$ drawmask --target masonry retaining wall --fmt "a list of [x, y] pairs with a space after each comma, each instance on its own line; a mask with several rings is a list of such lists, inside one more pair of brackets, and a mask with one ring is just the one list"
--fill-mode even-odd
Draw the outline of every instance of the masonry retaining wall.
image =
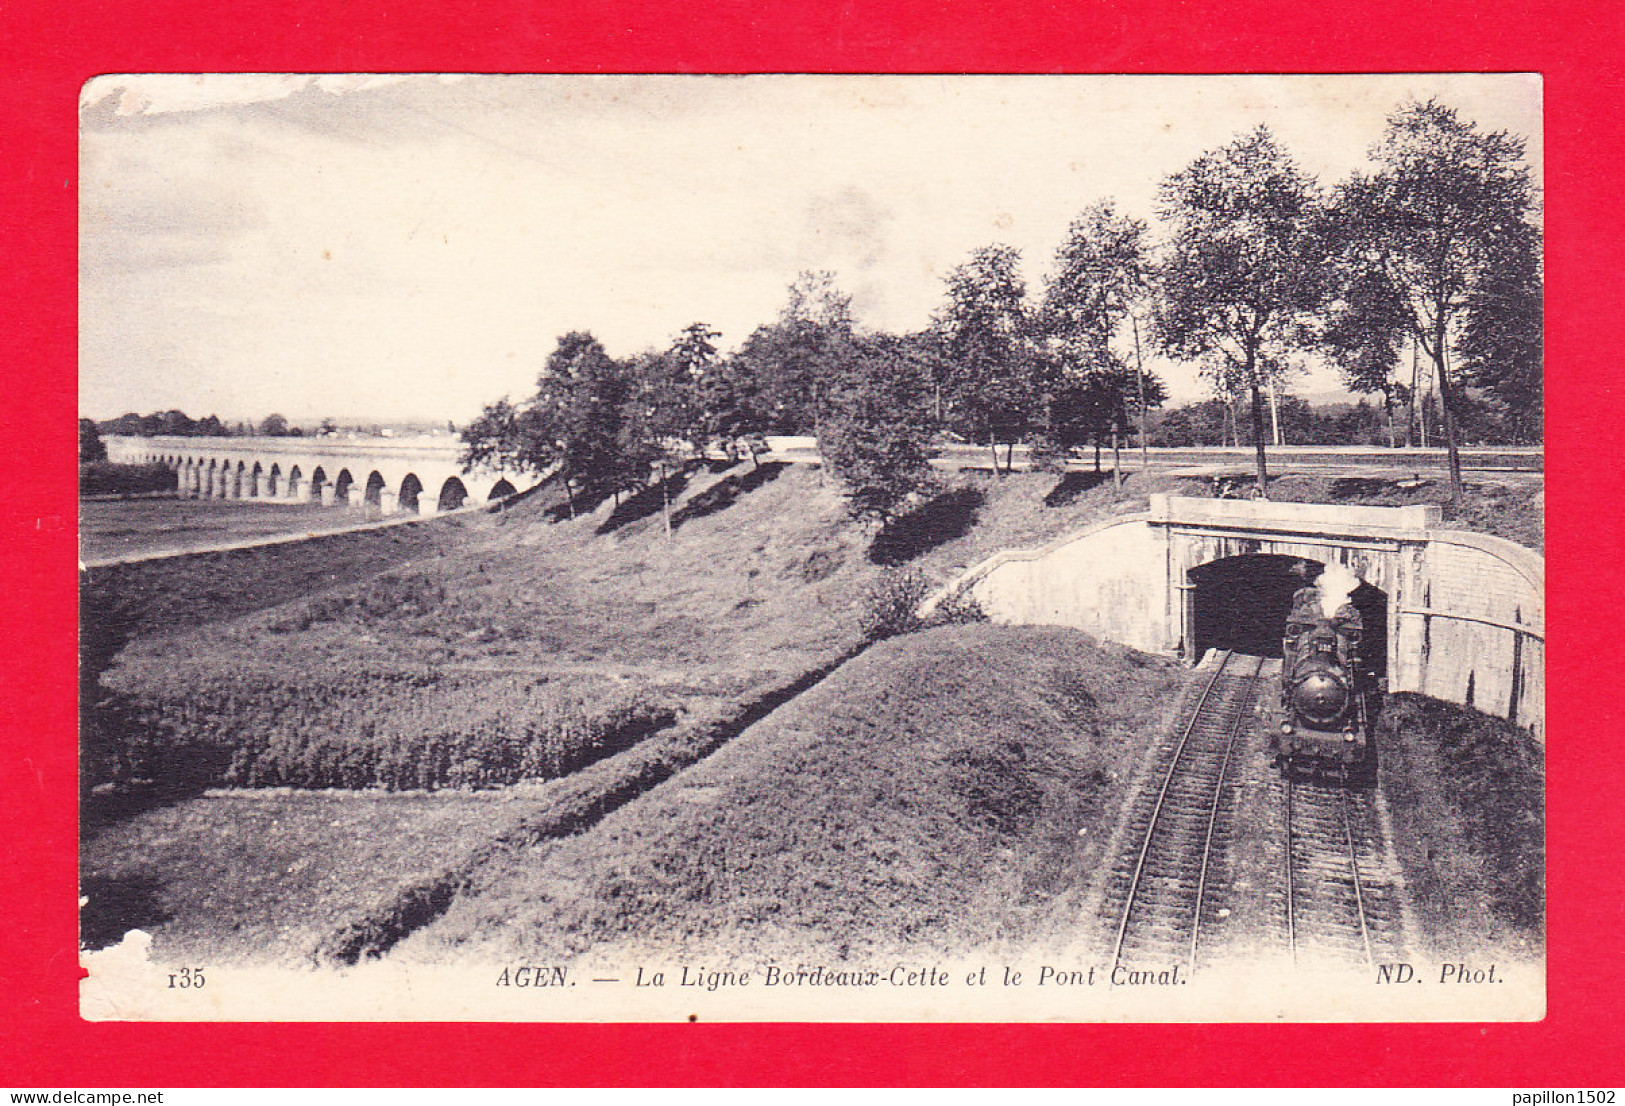
[[1188, 648], [1190, 569], [1221, 558], [1250, 553], [1268, 553], [1345, 564], [1388, 597], [1389, 690], [1417, 692], [1507, 718], [1544, 738], [1544, 560], [1539, 554], [1497, 537], [1438, 528], [1438, 508], [1338, 508], [1319, 505], [1240, 503], [1156, 497], [1149, 511], [1106, 520], [1033, 550], [1005, 550], [967, 571], [942, 594], [969, 594], [995, 622], [1070, 626], [1143, 651], [1172, 655]]

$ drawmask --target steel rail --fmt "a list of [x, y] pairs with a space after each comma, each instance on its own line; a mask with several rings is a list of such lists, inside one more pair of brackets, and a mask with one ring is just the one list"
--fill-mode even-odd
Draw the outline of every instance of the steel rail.
[[1114, 969], [1121, 961], [1123, 946], [1150, 848], [1172, 782], [1177, 777], [1179, 766], [1191, 736], [1213, 690], [1234, 654], [1233, 650], [1225, 650], [1191, 712], [1169, 767], [1165, 775], [1149, 820], [1130, 883], [1114, 946], [1113, 963]]
[[1294, 874], [1295, 866], [1293, 802], [1294, 784], [1289, 777], [1285, 781], [1285, 817], [1286, 839], [1285, 861], [1286, 897], [1286, 917], [1290, 952], [1294, 969], [1298, 962], [1298, 952], [1296, 922], [1295, 882]]
[[[1307, 870], [1313, 867], [1313, 854], [1317, 851], [1314, 832], [1296, 833], [1295, 829], [1297, 818], [1293, 799], [1297, 785], [1290, 780], [1285, 780], [1286, 873], [1285, 902], [1288, 941], [1294, 968], [1298, 966], [1299, 957], [1298, 924], [1299, 905], [1297, 891], [1296, 871], [1299, 865], [1297, 847], [1300, 841], [1306, 849], [1302, 866]], [[1375, 958], [1365, 892], [1349, 809], [1349, 795], [1340, 791], [1335, 798], [1341, 832], [1342, 856], [1350, 873], [1354, 907], [1361, 943], [1367, 965], [1374, 966]], [[1323, 857], [1329, 843], [1323, 840], [1319, 848]]]
[[1340, 811], [1352, 877], [1361, 936], [1368, 967], [1374, 966], [1375, 962], [1367, 920], [1359, 862], [1358, 852], [1355, 847], [1348, 807], [1348, 796], [1344, 793], [1340, 793], [1338, 806]]
[[[1247, 717], [1245, 699], [1233, 722], [1227, 725], [1224, 753], [1213, 794], [1203, 846], [1188, 957], [1189, 967], [1194, 971], [1199, 934], [1213, 840], [1223, 796], [1224, 786], [1236, 739]], [[1256, 680], [1263, 670], [1263, 657], [1257, 657], [1253, 672], [1249, 678]]]

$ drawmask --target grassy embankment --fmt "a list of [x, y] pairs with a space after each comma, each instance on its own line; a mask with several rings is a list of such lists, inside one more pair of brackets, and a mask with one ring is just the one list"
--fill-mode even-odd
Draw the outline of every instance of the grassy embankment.
[[[420, 798], [467, 811], [462, 829], [446, 823], [432, 843], [403, 839], [394, 860], [356, 855], [359, 879], [324, 907], [319, 884], [289, 883], [274, 916], [332, 918], [365, 905], [357, 926], [392, 928], [395, 915], [477, 859], [481, 844], [570, 833], [701, 756], [857, 648], [865, 592], [887, 571], [870, 557], [874, 534], [843, 519], [835, 489], [810, 469], [696, 475], [677, 501], [676, 532], [668, 543], [659, 515], [606, 507], [574, 521], [554, 521], [553, 505], [539, 499], [498, 518], [330, 538], [306, 545], [185, 559], [91, 574], [85, 604], [96, 625], [119, 628], [100, 644], [104, 659], [119, 654], [98, 689], [89, 664], [92, 695], [108, 697], [141, 749], [191, 747], [191, 756], [161, 773], [192, 784], [320, 782], [320, 772], [353, 772], [384, 739], [482, 737], [495, 715], [517, 716], [532, 693], [555, 692], [597, 704], [599, 690], [673, 707], [680, 723], [615, 755], [497, 810], [457, 794]], [[158, 946], [235, 931], [211, 921], [191, 927], [185, 884], [221, 881], [214, 841], [238, 809], [219, 795], [193, 807], [122, 817], [115, 797], [94, 800], [85, 847], [86, 875], [106, 882], [109, 932], [120, 918], [169, 915]], [[1109, 489], [1098, 488], [1043, 505], [1055, 478], [973, 479], [914, 525], [894, 529], [876, 552], [881, 560], [909, 560], [939, 579], [1000, 548], [1080, 524], [1111, 505]], [[334, 827], [324, 798], [283, 791], [272, 805], [287, 854], [330, 857], [335, 868], [352, 868], [351, 828]], [[453, 768], [469, 759], [445, 755], [450, 740], [422, 740], [427, 760]], [[354, 796], [383, 827], [393, 820], [388, 796]], [[440, 782], [480, 783], [475, 767]], [[218, 912], [259, 909], [247, 900]]]
[[1446, 527], [1497, 535], [1539, 552], [1544, 550], [1544, 482], [1503, 482], [1488, 478], [1468, 483], [1461, 503], [1449, 503], [1447, 482], [1435, 479], [1404, 488], [1390, 481], [1356, 477], [1288, 476], [1271, 480], [1271, 497], [1285, 501], [1373, 506], [1442, 505]]
[[1381, 785], [1394, 819], [1396, 845], [1434, 956], [1445, 958], [1479, 953], [1537, 958], [1544, 944], [1545, 902], [1545, 750], [1524, 730], [1473, 709], [1409, 694], [1391, 696], [1379, 721], [1377, 739], [1382, 754]]
[[1173, 663], [1096, 643], [1076, 630], [981, 625], [935, 628], [880, 644], [738, 736], [715, 754], [584, 832], [541, 849], [512, 850], [483, 869], [445, 917], [409, 940], [399, 954], [436, 959], [459, 953], [489, 960], [512, 956], [567, 956], [623, 941], [647, 949], [854, 956], [909, 948], [949, 953], [1001, 943], [1022, 946], [1066, 936], [1074, 927], [1080, 885], [1095, 868], [1105, 836], [1096, 830], [1138, 763], [1183, 675]]
[[[576, 520], [554, 521], [557, 504], [535, 503], [455, 531], [415, 529], [394, 541], [361, 534], [282, 552], [274, 549], [93, 573], [85, 602], [97, 626], [140, 623], [102, 682], [112, 694], [107, 729], [121, 736], [117, 772], [205, 785], [398, 788], [497, 785], [564, 772], [580, 763], [566, 754], [584, 741], [611, 752], [673, 719], [718, 719], [851, 652], [861, 641], [865, 596], [892, 564], [904, 563], [938, 582], [1001, 547], [1039, 540], [1117, 507], [1104, 486], [1043, 500], [1055, 478], [970, 479], [906, 522], [877, 535], [844, 519], [834, 487], [806, 468], [769, 468], [697, 476], [679, 499], [669, 542], [658, 514], [607, 505]], [[177, 618], [208, 624], [173, 633]], [[326, 565], [341, 586], [320, 588]]]

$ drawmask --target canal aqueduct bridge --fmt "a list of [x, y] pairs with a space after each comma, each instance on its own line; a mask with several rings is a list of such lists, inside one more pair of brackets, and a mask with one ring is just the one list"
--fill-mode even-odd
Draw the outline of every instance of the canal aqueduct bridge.
[[461, 443], [445, 438], [223, 437], [109, 437], [105, 439], [109, 459], [119, 463], [162, 463], [176, 472], [181, 496], [208, 498], [249, 498], [288, 503], [317, 503], [366, 509], [382, 515], [409, 513], [425, 515], [500, 498], [535, 485], [535, 476], [503, 472], [464, 473], [459, 462]]
[[1367, 641], [1391, 691], [1413, 691], [1508, 718], [1544, 739], [1544, 557], [1496, 536], [1443, 529], [1438, 506], [1357, 507], [1157, 496], [1145, 511], [1106, 520], [1034, 550], [1002, 552], [966, 572], [944, 594], [970, 595], [995, 622], [1068, 625], [1144, 651], [1195, 659], [1210, 645], [1279, 652], [1280, 628], [1293, 592], [1329, 563], [1343, 565], [1364, 583], [1351, 597], [1362, 612]]

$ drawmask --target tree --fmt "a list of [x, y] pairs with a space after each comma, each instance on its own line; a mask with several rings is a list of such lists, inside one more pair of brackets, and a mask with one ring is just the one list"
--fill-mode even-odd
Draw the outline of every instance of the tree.
[[670, 379], [668, 404], [673, 417], [670, 433], [698, 450], [708, 448], [715, 440], [727, 441], [753, 427], [748, 401], [748, 390], [717, 352], [714, 342], [721, 334], [706, 323], [695, 322], [682, 331], [668, 352], [674, 374]]
[[[1533, 193], [1522, 140], [1502, 131], [1486, 133], [1447, 107], [1433, 101], [1405, 104], [1389, 118], [1385, 135], [1371, 155], [1380, 168], [1373, 175], [1356, 174], [1339, 189], [1335, 202], [1337, 243], [1349, 266], [1387, 284], [1392, 295], [1405, 306], [1403, 325], [1409, 337], [1431, 362], [1439, 392], [1453, 497], [1460, 498], [1462, 485], [1457, 423], [1464, 406], [1452, 360], [1459, 360], [1466, 321], [1477, 311], [1482, 352], [1488, 354], [1492, 319], [1500, 316], [1522, 334], [1523, 357], [1513, 376], [1527, 381], [1529, 336], [1535, 333], [1528, 310], [1538, 269], [1538, 238], [1530, 226]], [[1520, 284], [1525, 293], [1508, 295], [1511, 286]]]
[[1110, 438], [1114, 452], [1114, 480], [1120, 482], [1120, 459], [1117, 455], [1118, 446], [1134, 419], [1142, 414], [1141, 396], [1147, 406], [1158, 406], [1166, 400], [1166, 390], [1161, 380], [1153, 374], [1139, 374], [1133, 369], [1119, 363], [1078, 373], [1062, 373], [1051, 388], [1043, 444], [1058, 454], [1093, 443], [1095, 471], [1100, 472], [1102, 440]]
[[156, 426], [152, 432], [157, 435], [174, 436], [196, 436], [198, 423], [179, 409], [172, 409], [156, 415]]
[[1157, 337], [1164, 349], [1177, 358], [1199, 361], [1222, 394], [1250, 393], [1259, 496], [1268, 496], [1262, 392], [1291, 367], [1291, 355], [1305, 342], [1307, 319], [1324, 297], [1316, 221], [1317, 189], [1262, 125], [1224, 147], [1208, 152], [1161, 184], [1158, 213], [1170, 225], [1172, 238], [1160, 271], [1160, 294], [1156, 318]]
[[260, 423], [259, 432], [262, 436], [271, 437], [281, 437], [288, 436], [290, 431], [288, 420], [281, 414], [274, 413], [269, 415]]
[[1036, 373], [1053, 362], [1033, 356], [1029, 344], [1024, 282], [1019, 273], [1019, 252], [1010, 246], [992, 245], [974, 250], [968, 262], [954, 268], [946, 277], [948, 302], [934, 319], [936, 350], [934, 379], [939, 417], [973, 441], [990, 446], [995, 472], [999, 471], [998, 444], [1007, 442], [1006, 470], [1016, 442], [1036, 426], [1043, 399]]
[[758, 327], [729, 361], [728, 378], [735, 391], [735, 409], [748, 414], [755, 428], [793, 434], [818, 434], [831, 381], [850, 358], [854, 331], [849, 298], [835, 287], [832, 273], [803, 271], [789, 287], [786, 305], [774, 323]]
[[[1035, 322], [1036, 335], [1057, 363], [1047, 422], [1051, 447], [1064, 450], [1093, 437], [1098, 471], [1100, 436], [1110, 433], [1115, 450], [1132, 412], [1139, 416], [1142, 450], [1145, 446], [1145, 408], [1161, 403], [1167, 394], [1160, 380], [1143, 372], [1135, 311], [1146, 298], [1150, 285], [1144, 222], [1118, 214], [1110, 200], [1092, 205], [1070, 225], [1068, 238], [1057, 253], [1056, 269], [1047, 281]], [[1134, 368], [1129, 370], [1114, 347], [1127, 320], [1133, 333]], [[1114, 479], [1122, 473], [1114, 458]]]
[[465, 473], [479, 469], [496, 470], [519, 466], [518, 458], [522, 449], [520, 423], [523, 413], [504, 397], [483, 409], [480, 415], [463, 429], [460, 436], [464, 444], [461, 462]]
[[922, 352], [920, 339], [882, 335], [862, 340], [833, 387], [820, 450], [844, 483], [849, 513], [858, 518], [874, 518], [884, 522], [894, 518], [913, 496], [933, 484], [927, 453], [934, 426], [929, 404], [930, 362]]
[[115, 419], [107, 420], [97, 424], [98, 433], [125, 436], [142, 436], [146, 431], [142, 417], [135, 412], [128, 412]]
[[1179, 406], [1162, 412], [1151, 427], [1151, 435], [1157, 445], [1164, 447], [1204, 446], [1219, 436], [1220, 401], [1208, 400], [1200, 403]]
[[[699, 400], [703, 429], [707, 440], [722, 443], [732, 456], [739, 441], [771, 431], [772, 422], [764, 411], [759, 380], [750, 361], [736, 355], [719, 360], [707, 374], [700, 390]], [[755, 461], [757, 449], [751, 448], [746, 450]]]
[[589, 332], [577, 331], [561, 336], [538, 378], [536, 392], [522, 408], [515, 408], [505, 399], [487, 407], [463, 433], [465, 470], [478, 466], [502, 467], [541, 474], [553, 469], [565, 488], [572, 518], [575, 510], [575, 492], [618, 492], [626, 486], [628, 467], [622, 447], [622, 425], [630, 392], [627, 374]]
[[629, 487], [644, 484], [651, 468], [656, 469], [662, 495], [663, 517], [668, 538], [671, 533], [667, 478], [669, 468], [680, 467], [705, 445], [708, 436], [703, 399], [707, 376], [717, 371], [718, 363], [712, 341], [718, 333], [697, 322], [686, 328], [665, 352], [648, 352], [632, 362], [629, 371], [629, 395], [620, 430], [621, 467]]
[[1543, 283], [1540, 268], [1539, 233], [1532, 227], [1523, 235], [1503, 240], [1495, 258], [1467, 298], [1465, 320], [1459, 344], [1461, 380], [1480, 390], [1497, 405], [1508, 437], [1514, 442], [1531, 443], [1543, 440]]
[[1319, 338], [1322, 349], [1339, 370], [1346, 386], [1355, 393], [1381, 393], [1390, 448], [1396, 445], [1392, 413], [1393, 404], [1409, 395], [1409, 390], [1395, 377], [1407, 336], [1407, 306], [1388, 280], [1378, 272], [1364, 267], [1338, 273], [1334, 270], [1333, 280], [1335, 288]]
[[87, 418], [79, 418], [78, 423], [79, 445], [78, 455], [79, 463], [83, 464], [106, 460], [106, 449], [94, 421]]

